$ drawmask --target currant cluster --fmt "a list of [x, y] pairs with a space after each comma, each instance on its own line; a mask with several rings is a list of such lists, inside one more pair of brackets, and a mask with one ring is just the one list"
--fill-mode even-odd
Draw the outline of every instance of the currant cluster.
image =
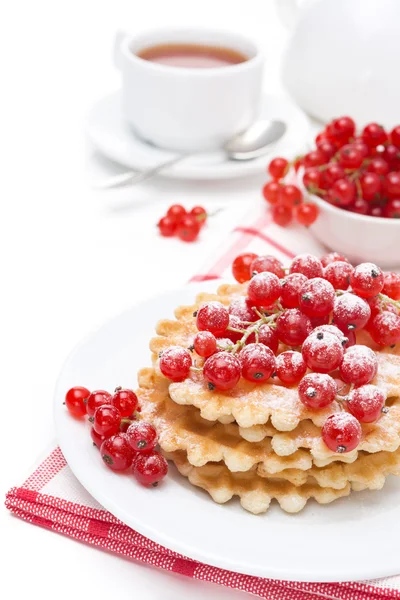
[[158, 223], [158, 228], [161, 235], [165, 237], [171, 237], [176, 236], [182, 240], [187, 242], [191, 242], [196, 240], [201, 229], [205, 224], [208, 216], [206, 210], [200, 206], [195, 206], [188, 213], [182, 205], [174, 204], [168, 210], [165, 216], [160, 219]]
[[113, 395], [103, 390], [90, 391], [84, 387], [77, 386], [70, 389], [65, 396], [65, 405], [72, 416], [80, 418], [88, 416], [92, 426], [90, 434], [94, 445], [99, 449], [103, 462], [111, 469], [115, 471], [125, 471], [129, 468], [138, 482], [145, 486], [155, 486], [166, 476], [168, 469], [168, 464], [164, 457], [155, 449], [158, 441], [157, 433], [153, 425], [143, 420], [138, 420], [140, 408], [137, 396], [132, 390], [117, 388]]
[[271, 206], [272, 216], [274, 222], [281, 226], [288, 226], [294, 219], [300, 224], [308, 227], [318, 218], [319, 210], [316, 204], [309, 202], [304, 202], [302, 192], [298, 186], [288, 183], [283, 183], [283, 180], [289, 171], [292, 165], [285, 158], [277, 157], [272, 160], [268, 167], [268, 171], [272, 178], [270, 181], [265, 184], [262, 191], [265, 199]]
[[359, 214], [375, 217], [400, 218], [400, 124], [389, 133], [376, 123], [367, 124], [360, 134], [356, 134], [356, 124], [351, 118], [345, 116], [333, 120], [317, 135], [315, 148], [291, 164], [284, 158], [275, 158], [269, 164], [268, 171], [272, 178], [263, 188], [264, 197], [272, 206], [273, 219], [280, 225], [286, 225], [292, 220], [293, 212], [301, 224], [304, 219], [303, 212], [309, 215], [307, 225], [312, 223], [318, 217], [318, 210], [316, 206], [305, 209], [306, 204], [301, 205], [301, 190], [295, 186], [283, 184], [284, 178], [293, 165], [296, 173], [301, 166], [304, 170], [303, 183], [307, 191], [340, 208]]
[[[234, 299], [228, 307], [215, 301], [204, 303], [195, 314], [197, 332], [189, 349], [173, 345], [161, 353], [159, 364], [161, 372], [172, 381], [181, 381], [187, 378], [191, 371], [199, 371], [210, 390], [232, 390], [242, 378], [254, 383], [264, 382], [272, 376], [287, 385], [299, 384], [299, 399], [310, 409], [321, 409], [339, 398], [344, 411], [329, 416], [321, 433], [326, 445], [335, 452], [348, 452], [358, 445], [361, 435], [360, 422], [372, 422], [380, 417], [386, 398], [382, 391], [370, 383], [377, 374], [378, 364], [375, 352], [363, 345], [356, 345], [355, 331], [366, 328], [376, 343], [383, 345], [392, 345], [400, 341], [400, 276], [393, 273], [383, 273], [379, 267], [371, 263], [362, 263], [354, 268], [346, 258], [336, 253], [330, 253], [321, 259], [309, 254], [297, 255], [287, 270], [277, 258], [246, 253], [236, 257], [232, 268], [235, 279], [241, 283], [248, 281], [247, 296]], [[193, 364], [193, 351], [204, 360], [201, 367]], [[338, 390], [350, 384], [349, 392], [343, 401]], [[278, 354], [279, 343], [291, 348]]]

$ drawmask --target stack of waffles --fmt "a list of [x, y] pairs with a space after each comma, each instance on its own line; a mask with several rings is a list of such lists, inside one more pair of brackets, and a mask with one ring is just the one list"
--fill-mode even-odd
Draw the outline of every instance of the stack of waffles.
[[[292, 513], [300, 511], [311, 498], [324, 505], [355, 491], [381, 489], [388, 475], [400, 475], [400, 358], [394, 349], [379, 349], [364, 331], [359, 341], [376, 351], [379, 361], [378, 375], [373, 383], [386, 391], [388, 411], [375, 423], [362, 424], [363, 435], [359, 446], [353, 451], [340, 454], [330, 451], [321, 438], [321, 427], [329, 415], [343, 409], [338, 401], [321, 410], [309, 410], [299, 400], [296, 386], [287, 388], [274, 379], [262, 384], [251, 383], [242, 379], [234, 389], [224, 392], [208, 389], [201, 376], [195, 374], [182, 382], [173, 383], [162, 375], [158, 367], [159, 354], [172, 344], [189, 348], [197, 331], [194, 314], [204, 302], [215, 300], [227, 306], [237, 297], [247, 293], [245, 285], [220, 285], [217, 294], [199, 294], [194, 305], [178, 307], [175, 312], [176, 320], [160, 320], [156, 330], [158, 335], [151, 340], [153, 367], [140, 370], [138, 395], [142, 408], [142, 416], [156, 427], [162, 452], [192, 484], [207, 491], [215, 502], [224, 503], [237, 495], [243, 508], [255, 514], [264, 513], [274, 498], [283, 510]], [[194, 360], [200, 367], [204, 359], [194, 354]]]

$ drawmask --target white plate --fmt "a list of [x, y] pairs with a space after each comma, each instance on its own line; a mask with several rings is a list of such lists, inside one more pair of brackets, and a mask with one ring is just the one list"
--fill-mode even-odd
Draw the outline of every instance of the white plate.
[[[143, 170], [170, 159], [177, 154], [151, 145], [138, 138], [123, 118], [120, 103], [120, 93], [116, 92], [99, 100], [92, 108], [86, 117], [86, 132], [90, 140], [99, 151], [112, 160], [126, 167], [136, 170]], [[258, 159], [240, 162], [227, 160], [223, 152], [216, 151], [189, 157], [180, 163], [163, 171], [163, 175], [167, 177], [186, 179], [222, 179], [253, 175], [264, 171], [268, 160], [268, 154]], [[305, 114], [288, 98], [263, 95], [260, 118], [279, 118], [287, 123], [287, 132], [271, 150], [271, 154], [291, 157], [301, 153], [307, 144], [309, 133], [309, 121]]]
[[158, 489], [144, 489], [129, 476], [113, 473], [101, 462], [97, 449], [93, 447], [84, 423], [70, 417], [62, 403], [66, 390], [75, 385], [113, 390], [117, 385], [135, 387], [138, 368], [149, 364], [148, 343], [153, 334], [155, 322], [162, 317], [172, 317], [174, 308], [180, 304], [190, 304], [198, 290], [215, 289], [216, 282], [208, 282], [165, 293], [136, 306], [107, 323], [81, 343], [64, 365], [58, 381], [55, 397], [55, 419], [60, 446], [74, 474], [95, 498], [122, 521], [149, 538], [173, 550], [200, 561], [226, 569], [264, 577], [305, 581], [335, 581], [369, 579], [393, 575], [399, 572], [400, 521], [400, 479], [390, 478], [382, 491], [354, 493], [327, 506], [321, 506], [312, 501], [297, 515], [285, 514], [274, 502], [267, 514], [255, 516], [243, 510], [236, 500], [222, 506], [214, 503], [207, 493], [192, 486], [172, 468], [165, 482]]

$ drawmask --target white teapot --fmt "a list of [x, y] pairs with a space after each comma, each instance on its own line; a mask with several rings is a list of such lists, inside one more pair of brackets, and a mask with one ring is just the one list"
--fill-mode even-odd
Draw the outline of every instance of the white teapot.
[[282, 18], [293, 30], [283, 62], [282, 80], [287, 90], [302, 108], [311, 115], [323, 121], [345, 114], [351, 116], [361, 125], [374, 120], [389, 129], [400, 122], [400, 0], [276, 0], [278, 10]]

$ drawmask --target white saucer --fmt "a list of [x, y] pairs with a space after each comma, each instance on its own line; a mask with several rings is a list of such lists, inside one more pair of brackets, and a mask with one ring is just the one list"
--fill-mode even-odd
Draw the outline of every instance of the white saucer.
[[[120, 104], [120, 93], [116, 92], [99, 100], [90, 110], [86, 119], [86, 132], [90, 140], [99, 151], [112, 160], [126, 167], [136, 170], [143, 170], [173, 157], [177, 154], [151, 145], [138, 138], [123, 117]], [[265, 171], [269, 154], [255, 160], [239, 162], [227, 160], [223, 152], [216, 151], [190, 157], [178, 164], [165, 170], [162, 174], [167, 177], [185, 179], [225, 179], [258, 174]], [[291, 157], [301, 153], [307, 144], [310, 124], [308, 118], [290, 99], [271, 95], [263, 95], [260, 118], [279, 118], [287, 123], [287, 132], [271, 150], [270, 155], [281, 155]]]

